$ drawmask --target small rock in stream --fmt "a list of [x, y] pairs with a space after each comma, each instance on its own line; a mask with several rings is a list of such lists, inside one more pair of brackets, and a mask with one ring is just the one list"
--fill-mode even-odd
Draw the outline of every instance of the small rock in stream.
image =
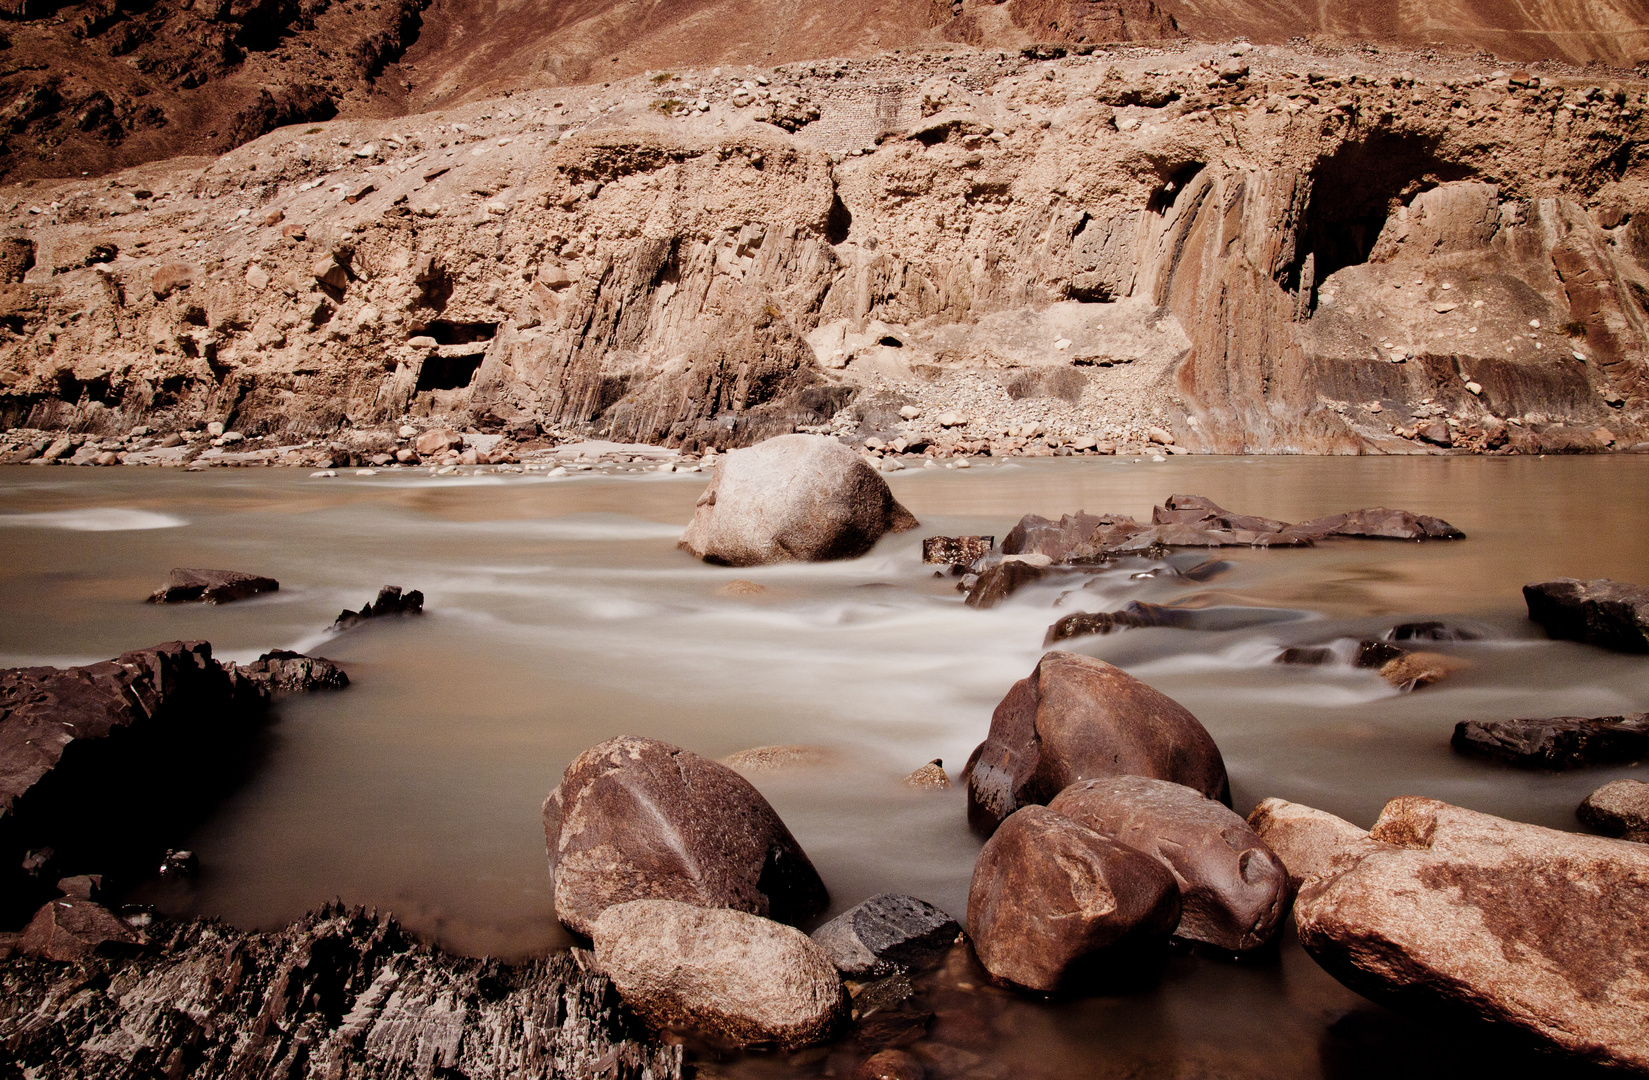
[[199, 601], [210, 604], [228, 603], [266, 592], [279, 590], [279, 583], [275, 579], [243, 572], [226, 570], [174, 568], [170, 573], [165, 583], [148, 598], [149, 603], [167, 604]]
[[920, 971], [939, 962], [959, 935], [961, 927], [946, 912], [918, 898], [885, 892], [868, 899], [815, 930], [811, 936], [830, 956], [840, 973], [854, 979], [876, 979], [900, 971]]
[[956, 537], [934, 536], [924, 538], [922, 545], [922, 562], [929, 564], [946, 564], [958, 566], [967, 566], [990, 553], [995, 543], [994, 536], [969, 535]]
[[245, 678], [263, 685], [274, 695], [341, 689], [349, 685], [348, 676], [339, 665], [325, 658], [313, 657], [286, 650], [271, 650], [251, 663], [237, 666], [239, 671]]
[[421, 615], [423, 611], [424, 597], [421, 591], [415, 590], [404, 593], [400, 586], [384, 586], [379, 592], [375, 601], [369, 602], [358, 611], [344, 610], [333, 625], [334, 630], [347, 630], [365, 620], [394, 615], [406, 616]]
[[1586, 580], [1561, 578], [1525, 586], [1523, 590], [1530, 619], [1541, 624], [1551, 638], [1586, 642], [1619, 651], [1638, 653], [1649, 652], [1649, 587], [1600, 579]]
[[1630, 779], [1622, 779], [1606, 784], [1592, 792], [1577, 808], [1577, 815], [1582, 822], [1608, 836], [1649, 843], [1649, 783]]
[[1592, 765], [1639, 761], [1649, 756], [1649, 713], [1596, 718], [1566, 717], [1496, 721], [1463, 721], [1456, 725], [1452, 739], [1454, 750], [1526, 767], [1559, 770]]

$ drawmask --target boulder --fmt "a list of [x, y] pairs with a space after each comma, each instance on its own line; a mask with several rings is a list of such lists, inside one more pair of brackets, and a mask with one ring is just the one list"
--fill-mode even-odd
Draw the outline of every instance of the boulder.
[[1523, 592], [1531, 620], [1541, 624], [1551, 638], [1585, 642], [1620, 651], [1638, 653], [1649, 652], [1649, 587], [1617, 582], [1607, 579], [1580, 580], [1569, 577], [1524, 586]]
[[[1517, 823], [1417, 796], [1391, 800], [1360, 843], [1364, 852], [1302, 885], [1294, 908], [1301, 943], [1319, 964], [1353, 990], [1405, 1013], [1431, 1018], [1453, 1016], [1486, 1021], [1578, 1059], [1640, 1072], [1649, 1066], [1649, 847]], [[1361, 830], [1324, 814], [1315, 817], [1332, 848]]]
[[442, 453], [449, 449], [461, 449], [463, 445], [462, 436], [449, 428], [442, 427], [424, 431], [414, 438], [413, 449], [421, 456], [428, 457]]
[[847, 1007], [840, 979], [826, 952], [799, 930], [746, 912], [697, 906], [666, 899], [641, 899], [609, 906], [590, 927], [598, 964], [628, 1006], [656, 1029], [685, 1028], [737, 1046], [761, 1045], [791, 1050], [828, 1039], [843, 1019]]
[[1649, 843], [1649, 783], [1630, 779], [1623, 779], [1606, 784], [1592, 792], [1577, 808], [1577, 815], [1582, 822], [1608, 836]]
[[1375, 538], [1410, 540], [1463, 539], [1466, 535], [1442, 519], [1401, 510], [1374, 508], [1358, 510], [1316, 519], [1289, 526], [1282, 535], [1304, 538], [1314, 541], [1332, 537]]
[[1517, 719], [1501, 721], [1463, 721], [1456, 724], [1451, 742], [1456, 751], [1532, 768], [1563, 769], [1601, 764], [1636, 761], [1649, 757], [1649, 713], [1598, 718], [1564, 717], [1545, 719]]
[[198, 601], [211, 604], [227, 603], [265, 592], [279, 590], [279, 584], [275, 579], [242, 572], [225, 570], [175, 568], [170, 573], [165, 583], [149, 597], [149, 603], [174, 603]]
[[1063, 515], [1057, 522], [1038, 515], [1025, 515], [1003, 539], [1002, 551], [1005, 555], [1022, 554], [1044, 554], [1056, 563], [1068, 561], [1074, 556], [1085, 557], [1089, 552], [1095, 531], [1103, 526], [1123, 520], [1132, 521], [1111, 515], [1095, 516], [1079, 510], [1075, 515]]
[[43, 904], [24, 930], [18, 943], [18, 951], [27, 955], [58, 961], [79, 961], [105, 944], [132, 945], [142, 940], [132, 929], [101, 905], [89, 899], [62, 897]]
[[277, 695], [346, 688], [349, 684], [348, 676], [339, 665], [325, 658], [313, 657], [286, 650], [274, 650], [265, 653], [252, 663], [237, 666], [242, 676], [251, 681], [262, 685], [273, 695]]
[[763, 796], [734, 770], [664, 742], [623, 735], [584, 752], [571, 764], [543, 807], [546, 840], [552, 864], [555, 912], [562, 923], [586, 935], [601, 912], [612, 905], [640, 899], [678, 900], [702, 906], [731, 908], [794, 924], [824, 909], [829, 895], [807, 856]]
[[420, 590], [405, 592], [398, 586], [384, 586], [380, 590], [375, 600], [367, 603], [360, 611], [343, 610], [333, 625], [333, 630], [344, 630], [370, 619], [396, 615], [402, 616], [421, 615], [423, 610], [424, 597]]
[[698, 501], [694, 516], [678, 546], [699, 558], [723, 565], [746, 566], [787, 561], [821, 561], [862, 556], [886, 533], [916, 528], [918, 521], [896, 501], [883, 478], [856, 453], [834, 439], [824, 436], [791, 434], [779, 436], [720, 457], [714, 478]]
[[995, 979], [1020, 987], [1045, 992], [1076, 989], [1085, 982], [1129, 966], [1139, 953], [1166, 942], [1180, 918], [1179, 893], [1172, 874], [1156, 860], [1045, 807], [1031, 806], [1011, 815], [984, 846], [975, 865], [968, 896], [967, 931], [980, 962]]
[[948, 564], [958, 566], [966, 566], [991, 552], [995, 541], [994, 536], [977, 535], [952, 537], [940, 536], [924, 537], [922, 547], [922, 559], [924, 563]]
[[1297, 891], [1307, 881], [1331, 876], [1349, 868], [1365, 855], [1381, 848], [1364, 830], [1347, 821], [1317, 809], [1275, 798], [1267, 798], [1257, 805], [1247, 819], [1249, 825], [1285, 867], [1292, 888]]
[[1195, 625], [1196, 614], [1195, 610], [1174, 608], [1138, 601], [1131, 601], [1116, 612], [1078, 612], [1062, 617], [1049, 627], [1045, 634], [1044, 647], [1073, 638], [1098, 634], [1107, 634], [1116, 629], [1127, 628], [1160, 627], [1190, 628]]
[[938, 964], [960, 933], [960, 927], [945, 911], [915, 897], [885, 893], [870, 898], [815, 930], [811, 937], [828, 954], [839, 972], [859, 980], [885, 977], [899, 971], [919, 971]]
[[1235, 952], [1247, 951], [1267, 944], [1279, 929], [1293, 894], [1285, 867], [1242, 818], [1227, 807], [1184, 785], [1136, 776], [1115, 776], [1083, 781], [1064, 789], [1048, 808], [1158, 860], [1173, 874], [1181, 895], [1182, 915], [1174, 936]]
[[987, 739], [976, 749], [963, 772], [968, 786], [970, 824], [987, 834], [1021, 806], [1047, 803], [1072, 783], [1101, 776], [1139, 775], [1183, 784], [1229, 805], [1229, 783], [1221, 754], [1208, 733], [1192, 714], [1168, 697], [1110, 664], [1082, 655], [1055, 651], [1045, 654], [1029, 677], [1015, 684], [994, 711]]
[[965, 594], [964, 602], [971, 607], [986, 609], [993, 607], [1024, 587], [1042, 580], [1049, 572], [1047, 566], [1010, 557], [964, 577], [960, 585]]
[[1286, 522], [1260, 517], [1233, 513], [1225, 510], [1208, 498], [1201, 496], [1176, 494], [1169, 497], [1162, 506], [1154, 508], [1152, 522], [1156, 525], [1198, 525], [1206, 528], [1236, 532], [1279, 533], [1289, 526]]

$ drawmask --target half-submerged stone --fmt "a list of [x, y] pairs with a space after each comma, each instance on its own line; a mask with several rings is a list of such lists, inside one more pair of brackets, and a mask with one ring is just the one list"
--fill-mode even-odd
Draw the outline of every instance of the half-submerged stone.
[[273, 650], [263, 654], [254, 662], [237, 666], [241, 675], [250, 681], [263, 685], [273, 696], [314, 691], [342, 689], [349, 685], [348, 676], [338, 664], [325, 658], [309, 656], [287, 650]]
[[915, 897], [886, 893], [871, 897], [813, 932], [812, 937], [830, 956], [838, 971], [854, 979], [882, 978], [898, 971], [919, 971], [937, 964], [955, 941], [961, 929], [954, 919], [937, 907]]
[[1451, 743], [1456, 751], [1530, 768], [1562, 769], [1641, 760], [1649, 756], [1649, 712], [1600, 718], [1566, 717], [1496, 721], [1463, 721], [1456, 724]]
[[1577, 815], [1582, 822], [1608, 836], [1649, 843], [1649, 783], [1630, 779], [1622, 779], [1606, 784], [1590, 793], [1577, 809]]
[[969, 820], [977, 830], [988, 833], [1022, 806], [1047, 803], [1072, 783], [1101, 776], [1136, 775], [1181, 783], [1211, 798], [1230, 803], [1229, 782], [1220, 752], [1201, 722], [1175, 701], [1111, 664], [1078, 654], [1054, 651], [1044, 655], [1031, 675], [1013, 686], [994, 711], [989, 733], [963, 769], [969, 793]]
[[789, 561], [823, 561], [857, 557], [868, 552], [884, 534], [918, 527], [917, 519], [896, 500], [880, 474], [849, 448], [831, 437], [797, 434], [774, 437], [751, 447], [728, 452], [719, 463], [714, 478], [699, 499], [694, 517], [677, 546], [706, 561], [731, 566], [747, 566]]
[[760, 1045], [792, 1050], [830, 1038], [845, 1014], [845, 997], [839, 975], [825, 951], [799, 930], [752, 914], [721, 908], [706, 908], [669, 900], [646, 899], [606, 907], [591, 927], [597, 964], [614, 983], [625, 1003], [657, 1029], [685, 1028], [737, 1046]]
[[708, 907], [726, 907], [793, 924], [824, 909], [829, 895], [809, 859], [766, 799], [736, 771], [665, 742], [622, 735], [590, 749], [575, 759], [543, 806], [545, 834], [553, 871], [555, 915], [569, 928], [588, 935], [603, 909], [635, 899], [668, 899]]
[[1649, 587], [1599, 579], [1587, 580], [1560, 578], [1554, 580], [1527, 585], [1523, 589], [1530, 619], [1541, 624], [1551, 638], [1585, 642], [1620, 651], [1638, 653], [1649, 652]]
[[165, 583], [149, 597], [149, 602], [162, 604], [192, 602], [215, 604], [227, 603], [279, 589], [279, 582], [272, 578], [238, 571], [207, 569], [174, 568], [170, 573]]
[[415, 590], [403, 593], [401, 586], [384, 586], [380, 590], [375, 600], [367, 603], [360, 611], [343, 610], [333, 626], [333, 630], [344, 630], [370, 619], [392, 616], [421, 615], [423, 611], [424, 597], [421, 591]]
[[1642, 1073], [1649, 1065], [1649, 847], [1517, 823], [1425, 798], [1403, 797], [1390, 801], [1369, 833], [1323, 812], [1267, 799], [1249, 820], [1302, 883], [1295, 906], [1300, 941], [1325, 969], [1352, 989], [1403, 1012], [1471, 1017], [1496, 1024], [1576, 1058]]

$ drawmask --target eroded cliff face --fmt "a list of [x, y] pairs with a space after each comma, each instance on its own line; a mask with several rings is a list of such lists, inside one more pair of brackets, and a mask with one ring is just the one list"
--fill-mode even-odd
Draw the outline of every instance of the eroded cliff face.
[[914, 431], [950, 402], [970, 414], [957, 432], [988, 436], [1032, 405], [1054, 431], [1137, 438], [1152, 423], [1172, 428], [1182, 446], [1215, 451], [1412, 452], [1441, 448], [1595, 449], [1645, 436], [1649, 213], [1644, 206], [1645, 85], [1561, 73], [1494, 73], [1412, 55], [1302, 55], [1275, 47], [1119, 47], [1043, 60], [970, 50], [659, 78], [527, 94], [389, 123], [343, 122], [281, 129], [202, 167], [150, 166], [110, 179], [5, 189], [4, 310], [0, 315], [0, 421], [99, 432], [222, 421], [249, 434], [315, 435], [423, 416], [496, 429], [520, 422], [674, 445], [735, 445], [797, 427], [824, 427], [847, 403], [921, 401], [923, 418], [866, 414], [868, 426]]

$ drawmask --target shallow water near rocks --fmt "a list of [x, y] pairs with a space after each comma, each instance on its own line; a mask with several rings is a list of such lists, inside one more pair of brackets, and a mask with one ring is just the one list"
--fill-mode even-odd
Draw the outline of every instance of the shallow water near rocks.
[[[1048, 460], [894, 473], [889, 483], [923, 525], [848, 563], [732, 570], [701, 565], [673, 547], [707, 478], [689, 474], [435, 477], [409, 472], [317, 479], [283, 470], [0, 469], [0, 666], [86, 663], [168, 639], [208, 638], [219, 656], [245, 661], [272, 647], [310, 650], [347, 666], [350, 689], [281, 702], [253, 778], [190, 839], [203, 868], [194, 882], [146, 886], [137, 897], [176, 915], [217, 915], [244, 927], [274, 927], [331, 898], [379, 907], [454, 950], [515, 957], [571, 943], [553, 919], [539, 805], [576, 753], [620, 732], [663, 738], [713, 758], [763, 744], [811, 744], [829, 751], [818, 765], [752, 775], [819, 867], [839, 911], [878, 891], [913, 892], [961, 916], [978, 839], [967, 831], [962, 792], [912, 791], [900, 777], [937, 756], [955, 777], [1006, 689], [1035, 665], [1047, 625], [1074, 610], [1112, 610], [1133, 599], [1208, 607], [1211, 630], [1133, 629], [1061, 644], [1121, 665], [1191, 708], [1222, 747], [1239, 813], [1271, 794], [1321, 807], [1366, 826], [1393, 795], [1422, 794], [1523, 821], [1576, 830], [1573, 807], [1596, 786], [1641, 768], [1530, 774], [1454, 755], [1447, 740], [1460, 719], [1630, 712], [1649, 708], [1649, 662], [1545, 638], [1525, 617], [1521, 585], [1557, 575], [1649, 581], [1649, 458], [1221, 458]], [[1412, 1067], [1425, 1041], [1324, 975], [1290, 938], [1278, 952], [1240, 964], [1176, 955], [1151, 988], [1050, 1005], [984, 990], [961, 961], [933, 981], [934, 1032], [921, 1044], [932, 1076], [1359, 1076]], [[1397, 506], [1446, 518], [1469, 535], [1461, 542], [1328, 541], [1311, 550], [1215, 550], [1228, 566], [1206, 581], [1176, 575], [1204, 557], [1189, 551], [1044, 583], [987, 612], [964, 607], [953, 581], [919, 562], [923, 534], [1005, 533], [1022, 513], [1121, 512], [1143, 517], [1172, 492], [1206, 494], [1233, 511], [1297, 520], [1364, 506]], [[1282, 647], [1379, 636], [1397, 622], [1432, 617], [1476, 632], [1479, 640], [1426, 645], [1472, 665], [1440, 685], [1401, 695], [1368, 670], [1274, 664]], [[142, 603], [173, 566], [229, 568], [276, 576], [280, 592], [224, 607]], [[424, 591], [427, 615], [327, 634], [340, 609], [359, 607], [385, 583]], [[707, 1070], [762, 1076], [845, 1074], [843, 1051], [725, 1061]], [[766, 586], [754, 595], [718, 591], [736, 578]]]

